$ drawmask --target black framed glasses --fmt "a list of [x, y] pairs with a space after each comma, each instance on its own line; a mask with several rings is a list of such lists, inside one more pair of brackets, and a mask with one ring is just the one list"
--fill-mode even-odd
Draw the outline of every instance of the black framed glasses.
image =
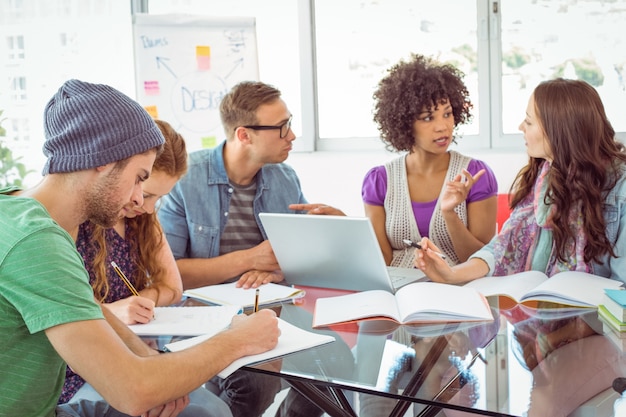
[[275, 129], [279, 130], [279, 135], [281, 139], [286, 137], [291, 127], [292, 120], [293, 116], [290, 116], [288, 120], [282, 124], [277, 126], [267, 125], [245, 125], [242, 127], [257, 130], [275, 130]]

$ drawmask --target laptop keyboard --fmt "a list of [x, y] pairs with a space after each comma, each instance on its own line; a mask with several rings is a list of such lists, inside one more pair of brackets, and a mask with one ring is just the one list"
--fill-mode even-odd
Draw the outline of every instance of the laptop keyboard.
[[398, 289], [404, 286], [413, 282], [420, 281], [426, 281], [427, 279], [423, 272], [421, 270], [414, 268], [408, 268], [396, 267], [388, 266], [387, 269], [390, 276], [391, 281], [395, 289]]

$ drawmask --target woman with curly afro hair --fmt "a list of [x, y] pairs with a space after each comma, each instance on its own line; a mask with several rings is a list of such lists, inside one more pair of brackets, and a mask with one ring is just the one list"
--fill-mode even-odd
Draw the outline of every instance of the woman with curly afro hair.
[[383, 165], [372, 168], [363, 179], [362, 194], [366, 215], [371, 219], [386, 263], [393, 266], [414, 267], [415, 251], [404, 244], [405, 239], [418, 241], [427, 236], [442, 250], [450, 264], [462, 262], [492, 239], [496, 230], [497, 182], [492, 171], [485, 163], [448, 149], [455, 139], [456, 126], [469, 122], [472, 106], [467, 89], [462, 80], [463, 74], [455, 67], [414, 53], [409, 61], [401, 61], [389, 69], [388, 73], [380, 82], [374, 94], [375, 103], [374, 120], [388, 149], [403, 154]]

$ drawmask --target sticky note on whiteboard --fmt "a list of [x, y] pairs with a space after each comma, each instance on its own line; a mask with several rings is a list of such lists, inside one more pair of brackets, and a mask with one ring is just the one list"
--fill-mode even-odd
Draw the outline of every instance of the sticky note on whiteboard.
[[198, 70], [205, 71], [210, 70], [210, 46], [196, 46], [196, 58]]
[[214, 148], [217, 144], [217, 138], [214, 136], [207, 136], [201, 138], [201, 144], [202, 148], [206, 149], [207, 148]]
[[152, 96], [159, 95], [160, 91], [159, 82], [155, 80], [156, 81], [144, 81], [144, 93], [148, 96]]
[[158, 119], [158, 115], [157, 106], [153, 106], [155, 105], [151, 106], [146, 106], [144, 107], [145, 109], [153, 119]]

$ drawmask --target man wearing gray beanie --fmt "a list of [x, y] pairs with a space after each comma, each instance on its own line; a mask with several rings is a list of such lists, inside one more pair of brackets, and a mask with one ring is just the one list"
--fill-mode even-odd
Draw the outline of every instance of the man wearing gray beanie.
[[[45, 107], [45, 153], [49, 157], [43, 170], [44, 178], [33, 188], [22, 191], [11, 188], [0, 189], [0, 306], [3, 324], [0, 328], [0, 337], [4, 341], [3, 354], [0, 358], [0, 415], [41, 416], [116, 416], [135, 415], [176, 416], [190, 403], [187, 395], [239, 357], [263, 352], [276, 346], [279, 333], [275, 313], [267, 308], [251, 316], [235, 316], [229, 329], [187, 351], [162, 355], [150, 348], [104, 307], [95, 302], [88, 275], [73, 239], [80, 224], [88, 220], [104, 226], [111, 226], [127, 203], [143, 204], [142, 182], [149, 177], [155, 157], [164, 141], [159, 129], [141, 105], [109, 86], [70, 80], [63, 85]], [[65, 374], [66, 363], [92, 385], [108, 403], [86, 401], [57, 406]]]
[[88, 83], [73, 79], [66, 82], [46, 105], [44, 116], [44, 131], [46, 139], [43, 148], [44, 153], [48, 158], [43, 170], [42, 175], [54, 173], [72, 172], [96, 167], [119, 161], [161, 146], [165, 142], [162, 134], [150, 116], [138, 103], [111, 87], [106, 85]]

